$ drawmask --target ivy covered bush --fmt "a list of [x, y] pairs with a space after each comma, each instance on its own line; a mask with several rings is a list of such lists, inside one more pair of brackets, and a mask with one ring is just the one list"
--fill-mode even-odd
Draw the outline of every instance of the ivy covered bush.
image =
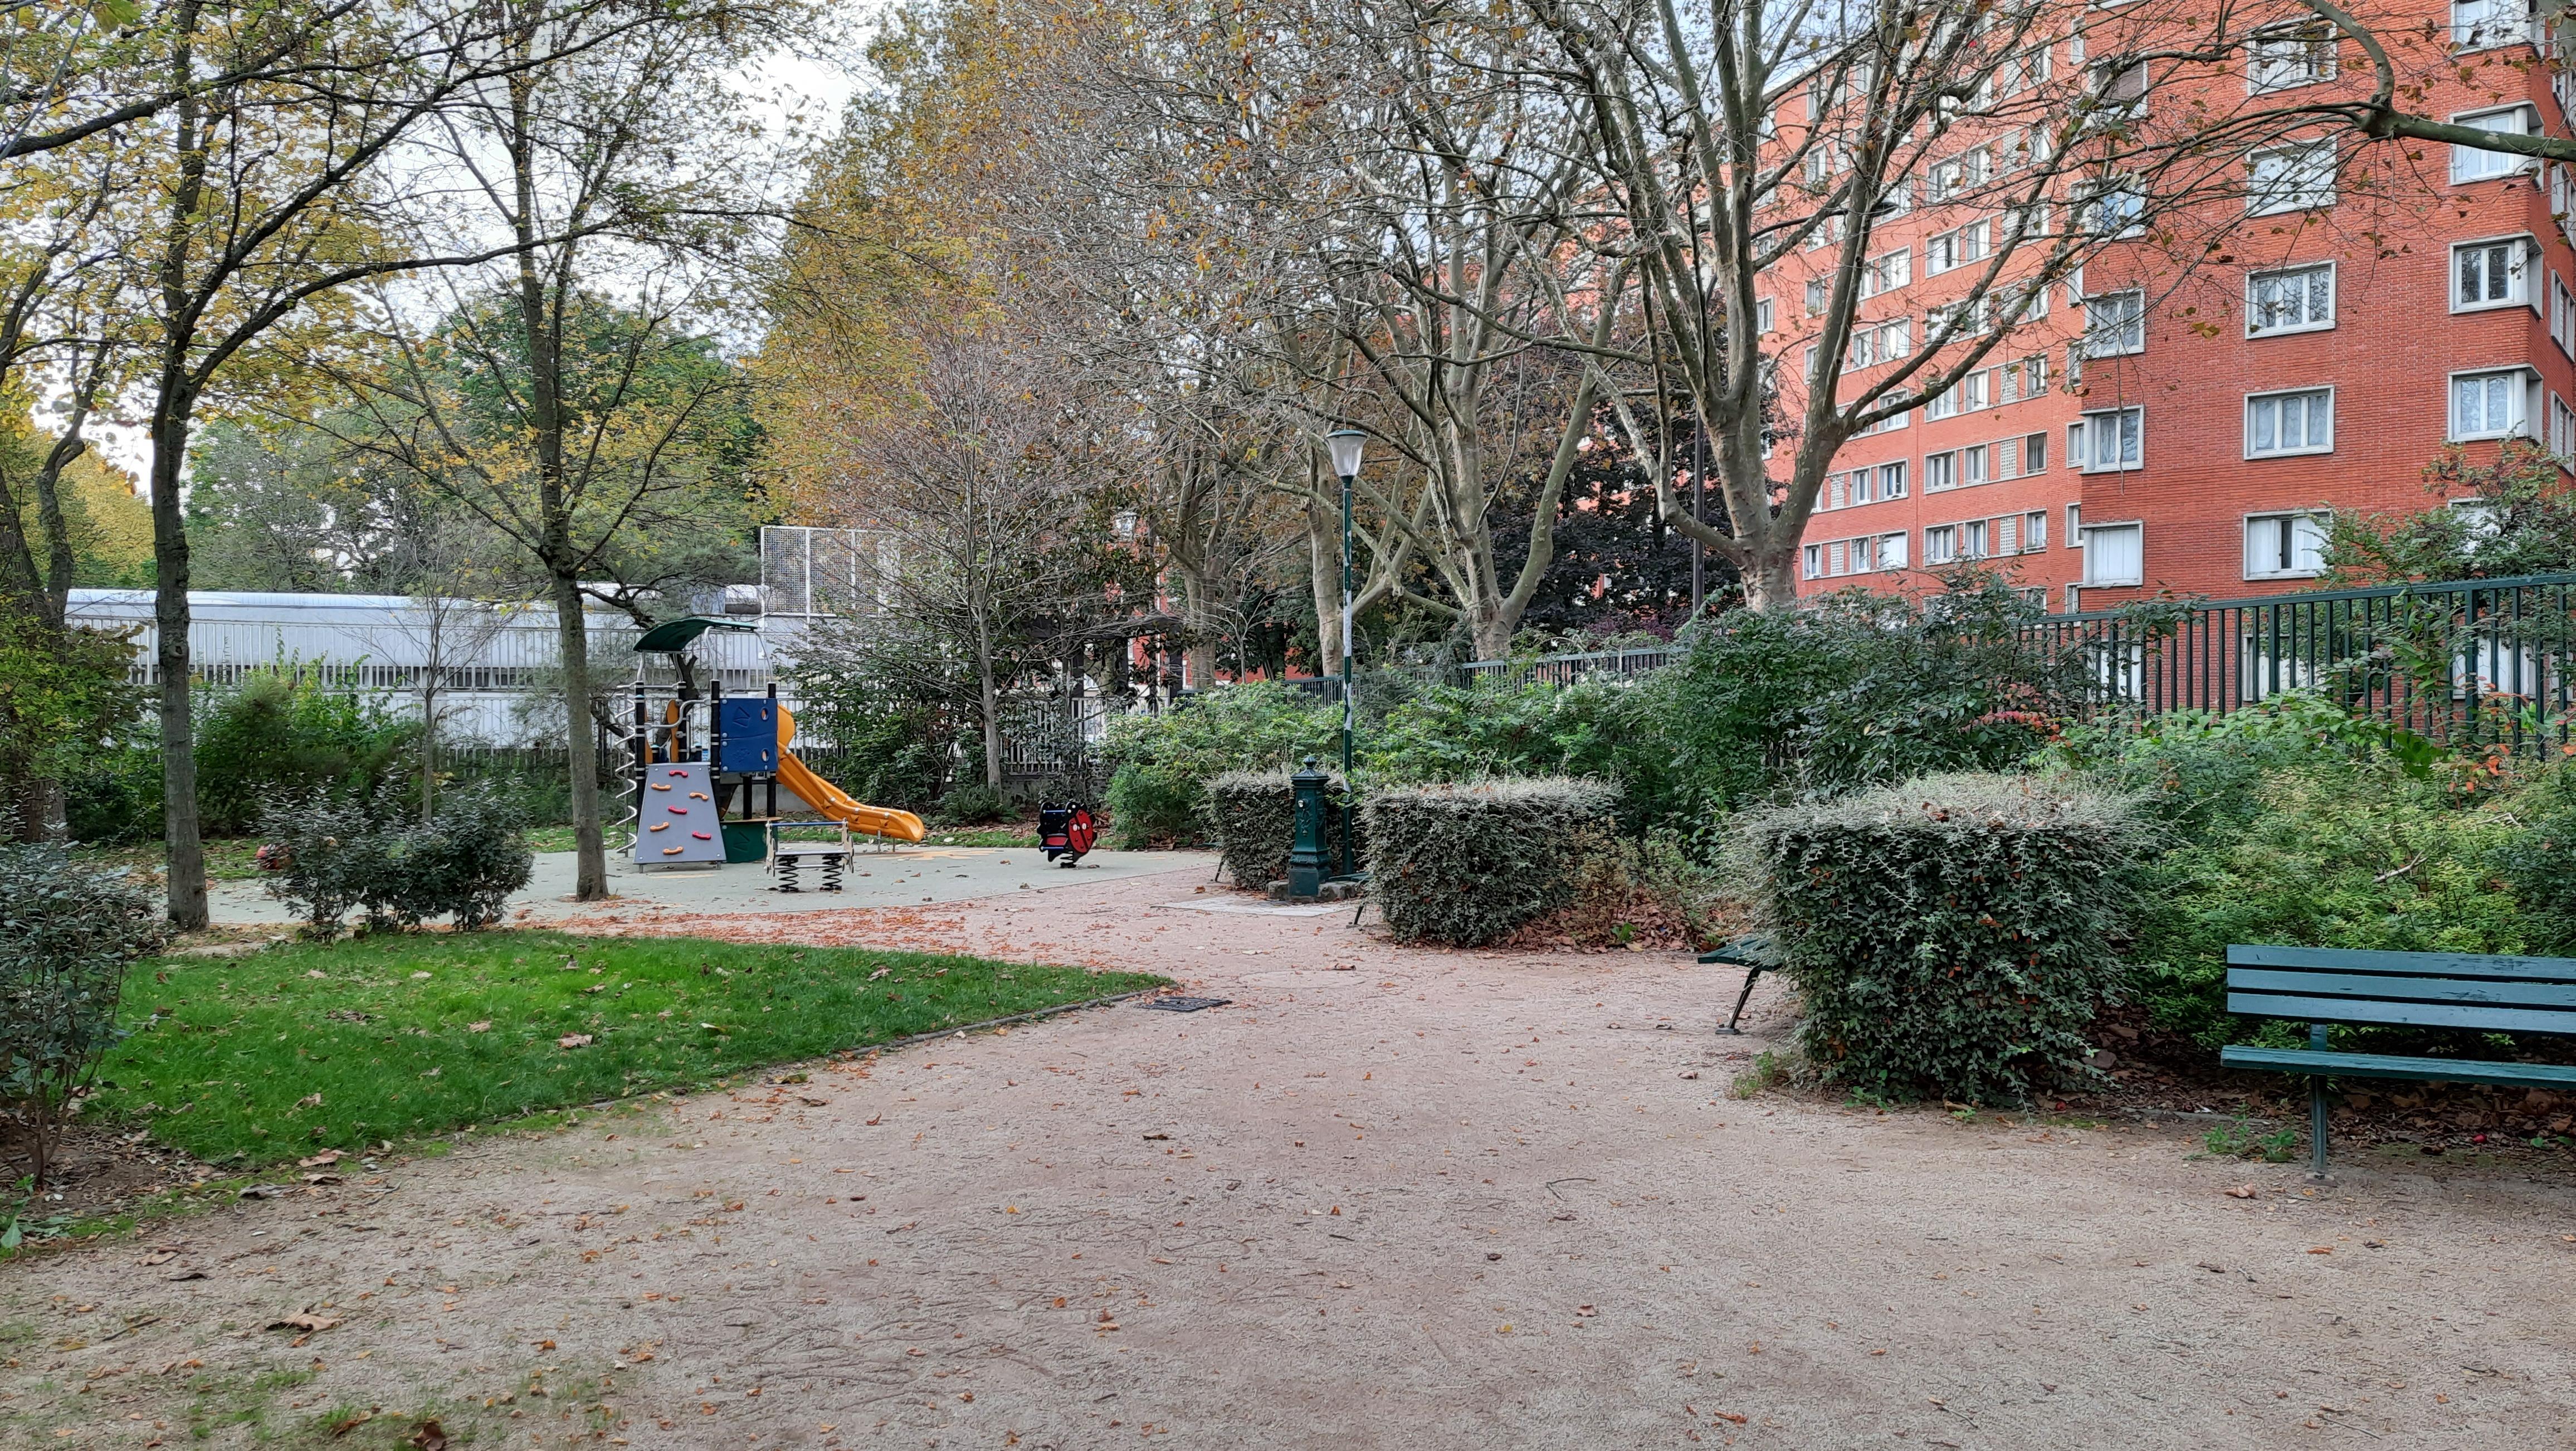
[[2091, 1048], [2084, 1031], [2122, 979], [2115, 944], [2128, 921], [2140, 833], [2127, 798], [2063, 777], [1963, 773], [1926, 777], [1832, 801], [1752, 812], [1739, 825], [1744, 872], [1805, 1002], [1800, 1045], [1823, 1079], [1893, 1099], [1939, 1098], [1977, 1103], [2016, 1102], [2075, 1073]]
[[1225, 871], [1238, 886], [1257, 890], [1284, 876], [1294, 839], [1294, 801], [1291, 771], [1229, 771], [1206, 782], [1204, 814], [1208, 834], [1218, 847]]
[[1390, 928], [1400, 938], [1465, 947], [1490, 942], [1574, 899], [1579, 842], [1605, 828], [1614, 816], [1618, 791], [1605, 783], [1563, 777], [1382, 787], [1364, 795], [1360, 813], [1372, 894]]
[[1105, 754], [1114, 767], [1106, 796], [1114, 847], [1133, 849], [1198, 841], [1208, 826], [1203, 811], [1207, 782], [1228, 770], [1286, 770], [1307, 754], [1331, 754], [1342, 722], [1339, 706], [1277, 682], [1257, 681], [1214, 688], [1169, 710], [1112, 717]]

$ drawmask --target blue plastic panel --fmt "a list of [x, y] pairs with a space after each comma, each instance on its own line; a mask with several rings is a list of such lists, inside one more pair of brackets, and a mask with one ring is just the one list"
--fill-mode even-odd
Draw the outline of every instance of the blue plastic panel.
[[763, 697], [728, 698], [720, 702], [721, 737], [716, 768], [722, 773], [771, 773], [777, 770], [779, 749], [776, 702]]

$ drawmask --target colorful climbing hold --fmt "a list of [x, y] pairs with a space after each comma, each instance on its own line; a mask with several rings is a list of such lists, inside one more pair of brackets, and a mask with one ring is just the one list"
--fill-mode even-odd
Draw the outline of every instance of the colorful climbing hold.
[[665, 808], [673, 815], [686, 816], [690, 813], [690, 808], [676, 805]]
[[666, 783], [649, 783], [652, 790], [666, 792], [672, 788]]
[[703, 841], [712, 839], [711, 834], [704, 832], [693, 832], [692, 834], [695, 839]]
[[658, 832], [666, 829], [671, 823], [666, 822], [654, 824], [647, 829], [652, 832]]
[[662, 854], [666, 855], [679, 854], [684, 848], [677, 846], [664, 848]]

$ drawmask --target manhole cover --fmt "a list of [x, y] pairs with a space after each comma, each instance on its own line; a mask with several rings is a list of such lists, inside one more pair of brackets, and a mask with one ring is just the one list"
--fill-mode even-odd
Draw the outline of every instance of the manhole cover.
[[1231, 1000], [1209, 997], [1168, 996], [1149, 999], [1140, 1005], [1145, 1008], [1176, 1012], [1192, 1012], [1229, 1004]]

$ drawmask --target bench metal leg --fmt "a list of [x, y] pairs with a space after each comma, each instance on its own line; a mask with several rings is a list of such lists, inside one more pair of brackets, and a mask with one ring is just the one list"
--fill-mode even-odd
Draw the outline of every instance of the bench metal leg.
[[[2327, 1153], [2329, 1125], [2329, 1111], [2326, 1076], [2314, 1075], [2309, 1078], [2310, 1092], [2312, 1155], [2310, 1178], [2321, 1180], [2327, 1178]], [[2321, 1052], [2326, 1051], [2328, 1044], [2327, 1026], [2323, 1024], [2312, 1024], [2310, 1037], [2311, 1049]]]
[[1748, 970], [1747, 978], [1728, 1021], [1723, 1031], [1740, 1035], [1739, 1020], [1757, 981], [1764, 969], [1757, 967]]

